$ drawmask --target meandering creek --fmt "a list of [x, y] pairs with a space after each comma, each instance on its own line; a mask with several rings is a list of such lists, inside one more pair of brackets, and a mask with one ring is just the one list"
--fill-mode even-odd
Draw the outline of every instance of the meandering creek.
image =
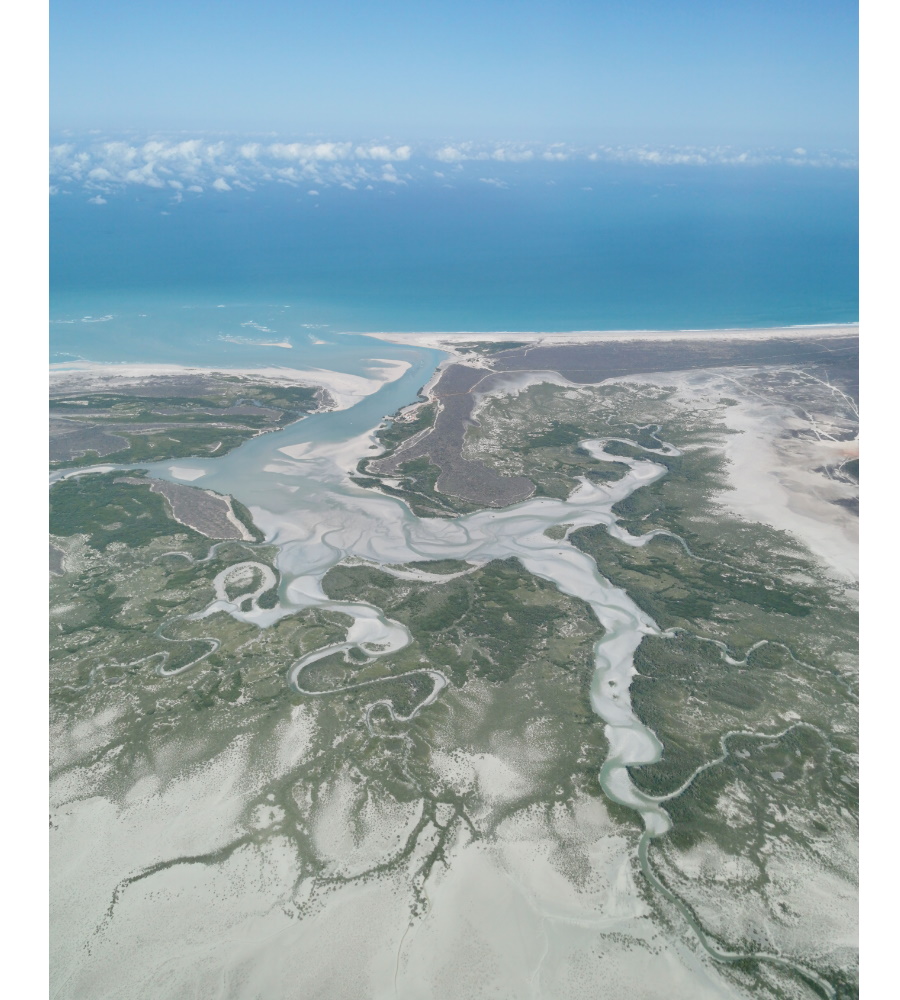
[[[281, 578], [278, 607], [245, 611], [218, 596], [197, 618], [222, 610], [263, 627], [307, 607], [343, 612], [353, 620], [344, 641], [313, 652], [286, 668], [289, 684], [302, 692], [304, 668], [323, 657], [356, 649], [368, 659], [391, 655], [414, 639], [405, 627], [369, 604], [330, 600], [321, 586], [327, 572], [342, 561], [363, 561], [397, 575], [418, 575], [414, 563], [451, 558], [477, 567], [495, 559], [516, 558], [528, 571], [590, 605], [603, 631], [594, 648], [594, 672], [590, 694], [593, 711], [603, 720], [610, 750], [600, 767], [600, 785], [610, 798], [639, 812], [650, 835], [661, 835], [671, 824], [662, 805], [633, 786], [627, 767], [657, 761], [662, 749], [657, 737], [633, 714], [629, 694], [634, 652], [645, 635], [661, 633], [657, 624], [622, 590], [601, 576], [593, 559], [564, 540], [547, 538], [550, 527], [603, 525], [619, 540], [631, 545], [645, 545], [656, 533], [634, 537], [619, 527], [612, 506], [666, 474], [661, 463], [605, 453], [606, 440], [583, 440], [582, 445], [594, 458], [628, 465], [628, 473], [613, 484], [598, 484], [585, 480], [566, 500], [535, 497], [506, 508], [492, 508], [452, 518], [418, 518], [401, 500], [356, 485], [347, 474], [363, 456], [373, 453], [374, 431], [385, 414], [383, 397], [399, 395], [396, 382], [347, 411], [318, 414], [281, 431], [256, 438], [222, 458], [161, 463], [150, 467], [151, 474], [178, 481], [190, 465], [191, 484], [233, 495], [248, 506], [268, 541], [277, 547], [276, 563]], [[437, 699], [448, 680], [437, 669], [422, 667], [434, 686], [413, 715]], [[422, 383], [425, 357], [401, 381]], [[399, 720], [383, 699], [368, 706], [367, 715], [381, 704]], [[661, 445], [658, 454], [678, 454], [672, 446]], [[427, 573], [434, 583], [449, 578]], [[401, 406], [415, 397], [408, 389]], [[366, 682], [376, 696], [378, 682]]]

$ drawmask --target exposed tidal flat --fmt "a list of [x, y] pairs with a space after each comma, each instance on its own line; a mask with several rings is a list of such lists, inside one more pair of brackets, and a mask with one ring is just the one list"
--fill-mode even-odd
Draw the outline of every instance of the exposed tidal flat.
[[[528, 368], [530, 348], [518, 344], [451, 357], [406, 342], [402, 374], [344, 411], [319, 412], [218, 456], [139, 464], [152, 479], [201, 488], [245, 505], [264, 540], [211, 542], [166, 514], [161, 496], [112, 472], [67, 479], [53, 489], [118, 489], [113, 506], [70, 504], [53, 534], [65, 571], [54, 579], [56, 986], [59, 996], [199, 995], [468, 997], [481, 987], [511, 996], [594, 997], [600, 979], [614, 996], [635, 990], [662, 996], [853, 996], [855, 745], [852, 580], [848, 543], [856, 481], [853, 331], [825, 331], [761, 357], [745, 335], [731, 354], [661, 349], [650, 376], [644, 358], [605, 347]], [[781, 484], [768, 507], [758, 479]], [[453, 414], [448, 401], [466, 396], [467, 411]]]

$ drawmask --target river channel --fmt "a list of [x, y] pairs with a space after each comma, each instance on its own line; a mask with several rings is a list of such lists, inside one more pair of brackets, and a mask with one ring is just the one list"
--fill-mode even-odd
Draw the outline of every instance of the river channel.
[[[220, 458], [169, 461], [148, 466], [149, 474], [232, 495], [249, 507], [267, 542], [277, 547], [276, 564], [280, 574], [279, 605], [268, 611], [243, 612], [218, 600], [197, 617], [222, 609], [263, 626], [309, 606], [339, 611], [354, 619], [344, 642], [311, 653], [290, 667], [288, 683], [302, 691], [302, 668], [323, 656], [355, 647], [368, 657], [388, 656], [413, 640], [406, 628], [369, 604], [331, 601], [322, 590], [322, 579], [331, 568], [346, 560], [364, 561], [394, 573], [422, 561], [452, 559], [478, 566], [496, 559], [515, 558], [531, 573], [590, 605], [603, 631], [594, 648], [594, 671], [590, 694], [593, 711], [603, 720], [610, 749], [605, 761], [599, 762], [601, 787], [610, 798], [639, 812], [650, 835], [662, 835], [671, 824], [663, 807], [633, 786], [627, 768], [659, 759], [661, 744], [632, 712], [629, 695], [634, 653], [645, 634], [660, 634], [656, 623], [623, 591], [601, 576], [593, 559], [562, 539], [549, 539], [544, 531], [555, 526], [605, 525], [620, 541], [642, 546], [653, 536], [634, 537], [619, 528], [611, 507], [665, 474], [665, 466], [652, 461], [605, 454], [603, 439], [581, 442], [593, 457], [629, 465], [627, 475], [612, 484], [583, 483], [565, 500], [536, 497], [506, 508], [492, 508], [452, 518], [418, 518], [403, 501], [355, 484], [347, 475], [363, 456], [377, 454], [374, 433], [385, 416], [412, 402], [443, 356], [438, 351], [398, 348], [381, 343], [378, 353], [411, 363], [404, 376], [346, 410], [320, 413], [277, 432], [259, 436]], [[425, 702], [436, 700], [445, 683], [438, 671], [428, 669], [435, 686]]]

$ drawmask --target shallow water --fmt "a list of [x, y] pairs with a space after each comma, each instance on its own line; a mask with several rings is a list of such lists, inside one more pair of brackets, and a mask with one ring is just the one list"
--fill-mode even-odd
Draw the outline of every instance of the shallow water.
[[[290, 338], [296, 349], [339, 330], [378, 331], [657, 329], [744, 327], [855, 321], [858, 317], [857, 174], [852, 170], [781, 167], [675, 167], [569, 163], [490, 166], [491, 176], [506, 179], [508, 190], [481, 183], [485, 166], [473, 163], [444, 179], [423, 175], [389, 191], [351, 191], [336, 185], [315, 198], [286, 185], [274, 184], [251, 193], [206, 194], [173, 204], [172, 193], [145, 188], [138, 199], [123, 195], [100, 207], [75, 194], [51, 201], [52, 318], [53, 326], [54, 351], [71, 352], [96, 360], [196, 361], [222, 351], [238, 367], [252, 351], [290, 358], [290, 351], [238, 343]], [[81, 318], [108, 316], [110, 321], [82, 323]]]

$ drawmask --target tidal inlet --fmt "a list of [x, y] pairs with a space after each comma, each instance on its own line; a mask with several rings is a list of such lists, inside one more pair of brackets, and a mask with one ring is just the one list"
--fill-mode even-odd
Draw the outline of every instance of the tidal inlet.
[[858, 429], [855, 324], [674, 333], [326, 335], [308, 326], [307, 362], [289, 341], [290, 364], [159, 359], [105, 364], [59, 354], [51, 368], [51, 990], [53, 997], [469, 1000], [473, 998], [829, 998], [857, 996], [857, 591]]

